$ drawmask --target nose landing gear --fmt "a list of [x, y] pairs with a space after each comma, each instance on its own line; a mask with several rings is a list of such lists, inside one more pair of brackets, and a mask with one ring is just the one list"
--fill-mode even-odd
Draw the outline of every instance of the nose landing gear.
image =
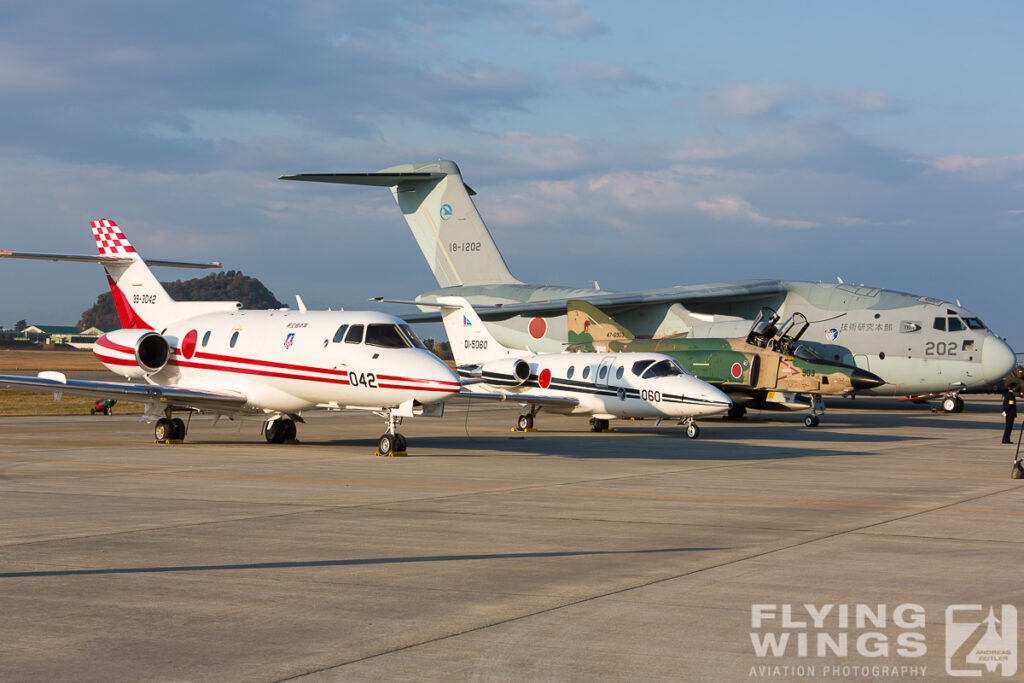
[[396, 415], [393, 409], [388, 409], [383, 414], [386, 420], [386, 433], [379, 438], [378, 443], [378, 449], [375, 455], [391, 457], [398, 456], [407, 456], [407, 442], [404, 436], [396, 432], [397, 425], [401, 424], [402, 420], [400, 416]]

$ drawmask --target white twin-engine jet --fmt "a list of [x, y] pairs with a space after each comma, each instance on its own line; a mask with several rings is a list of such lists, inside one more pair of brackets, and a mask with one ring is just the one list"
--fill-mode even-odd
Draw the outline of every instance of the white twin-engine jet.
[[406, 439], [395, 431], [402, 417], [417, 415], [441, 416], [445, 399], [460, 392], [460, 380], [442, 361], [432, 354], [402, 320], [387, 314], [369, 311], [307, 311], [300, 303], [300, 310], [241, 310], [238, 302], [174, 302], [146, 266], [219, 267], [220, 263], [200, 264], [142, 260], [113, 220], [91, 222], [99, 255], [38, 254], [0, 251], [0, 257], [93, 262], [103, 264], [123, 328], [99, 338], [93, 352], [105, 366], [120, 376], [143, 381], [126, 383], [72, 380], [57, 372], [42, 372], [38, 377], [0, 376], [0, 386], [136, 401], [145, 404], [144, 421], [155, 422], [156, 440], [184, 439], [186, 426], [172, 411], [195, 410], [233, 418], [264, 421], [266, 441], [277, 444], [295, 438], [302, 411], [315, 408], [372, 410], [387, 418], [387, 428], [378, 445], [381, 454], [405, 451]]
[[593, 431], [604, 431], [612, 418], [646, 417], [679, 419], [686, 424], [687, 437], [696, 438], [700, 431], [694, 418], [728, 411], [732, 404], [727, 394], [691, 375], [674, 359], [659, 353], [638, 353], [620, 354], [578, 352], [532, 353], [507, 348], [496, 341], [467, 300], [461, 297], [442, 297], [437, 299], [460, 377], [470, 380], [463, 389], [462, 396], [508, 401], [530, 406], [529, 412], [520, 415], [516, 425], [521, 429], [532, 428], [535, 414], [543, 407], [554, 413], [590, 416]]

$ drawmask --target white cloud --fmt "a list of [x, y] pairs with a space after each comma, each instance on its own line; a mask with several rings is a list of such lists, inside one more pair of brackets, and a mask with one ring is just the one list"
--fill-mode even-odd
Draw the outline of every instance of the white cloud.
[[806, 229], [821, 226], [818, 222], [772, 218], [754, 211], [750, 202], [736, 196], [720, 196], [708, 201], [699, 201], [694, 205], [698, 210], [708, 214], [716, 220], [732, 220], [749, 221], [776, 227]]

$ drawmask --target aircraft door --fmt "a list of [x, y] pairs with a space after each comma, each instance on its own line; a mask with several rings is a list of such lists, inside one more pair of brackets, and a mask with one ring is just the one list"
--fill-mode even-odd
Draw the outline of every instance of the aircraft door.
[[609, 381], [612, 377], [613, 371], [612, 367], [616, 356], [610, 356], [603, 359], [597, 369], [595, 380], [595, 384], [598, 386], [608, 386]]

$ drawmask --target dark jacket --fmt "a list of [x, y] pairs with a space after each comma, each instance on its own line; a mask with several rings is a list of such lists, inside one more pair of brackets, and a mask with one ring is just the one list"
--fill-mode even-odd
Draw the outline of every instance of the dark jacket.
[[1003, 394], [1003, 411], [1007, 417], [1015, 418], [1017, 416], [1016, 399], [1014, 392], [1008, 391]]

